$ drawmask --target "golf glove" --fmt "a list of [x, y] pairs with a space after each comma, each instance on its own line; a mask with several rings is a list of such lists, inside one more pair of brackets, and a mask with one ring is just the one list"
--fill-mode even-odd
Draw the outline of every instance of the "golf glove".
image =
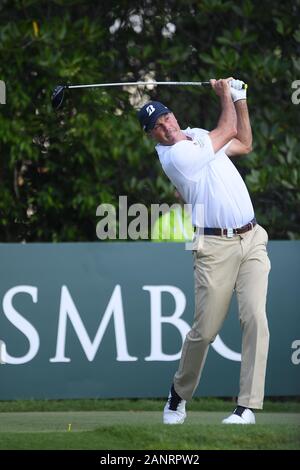
[[[247, 86], [243, 81], [234, 79], [229, 81], [231, 95], [233, 102], [235, 102], [239, 100], [246, 100]], [[246, 87], [244, 88], [243, 89], [243, 84]]]

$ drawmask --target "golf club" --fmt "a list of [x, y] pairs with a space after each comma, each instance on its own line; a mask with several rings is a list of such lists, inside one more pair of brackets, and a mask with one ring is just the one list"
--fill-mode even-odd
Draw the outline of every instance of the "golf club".
[[62, 105], [64, 97], [64, 93], [66, 89], [86, 88], [109, 87], [135, 86], [159, 85], [163, 85], [198, 86], [210, 86], [210, 82], [183, 82], [161, 81], [138, 81], [136, 82], [125, 82], [107, 83], [75, 85], [58, 85], [54, 90], [51, 99], [53, 108], [58, 109]]
[[[111, 87], [134, 86], [161, 85], [172, 86], [210, 86], [210, 81], [198, 82], [189, 82], [167, 81], [138, 81], [136, 82], [127, 82], [105, 83], [94, 84], [72, 85], [60, 85], [56, 86], [52, 94], [51, 99], [52, 105], [54, 109], [60, 108], [63, 102], [64, 97], [64, 93], [66, 89], [90, 88], [105, 87]], [[247, 88], [246, 83], [242, 88]]]

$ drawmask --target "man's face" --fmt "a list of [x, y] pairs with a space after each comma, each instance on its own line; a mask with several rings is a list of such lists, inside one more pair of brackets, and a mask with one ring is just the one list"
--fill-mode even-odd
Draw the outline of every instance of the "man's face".
[[168, 113], [159, 117], [156, 122], [154, 128], [150, 132], [151, 137], [158, 142], [163, 145], [172, 145], [178, 141], [178, 136], [180, 138], [181, 130], [175, 117], [173, 113]]

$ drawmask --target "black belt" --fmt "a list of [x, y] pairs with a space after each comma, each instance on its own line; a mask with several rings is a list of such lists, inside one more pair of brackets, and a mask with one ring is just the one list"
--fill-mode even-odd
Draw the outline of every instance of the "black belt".
[[[211, 235], [224, 236], [231, 237], [235, 234], [242, 234], [253, 229], [253, 228], [257, 223], [255, 216], [249, 223], [241, 227], [237, 228], [209, 228], [205, 227], [204, 230], [204, 235]], [[194, 231], [197, 231], [198, 227], [194, 227]]]

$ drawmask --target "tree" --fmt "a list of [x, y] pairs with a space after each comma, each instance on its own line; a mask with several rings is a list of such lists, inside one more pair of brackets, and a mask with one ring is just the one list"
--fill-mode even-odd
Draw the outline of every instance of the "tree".
[[271, 238], [299, 238], [300, 216], [300, 146], [298, 136], [298, 106], [292, 103], [292, 83], [299, 78], [300, 57], [299, 1], [279, 2], [248, 0], [239, 5], [231, 1], [118, 1], [94, 3], [76, 0], [60, 1], [12, 0], [0, 2], [0, 78], [6, 82], [6, 105], [0, 105], [0, 241], [83, 241], [96, 240], [96, 207], [103, 202], [117, 204], [119, 195], [128, 195], [129, 204], [141, 201], [150, 207], [150, 203], [173, 202], [173, 189], [161, 169], [151, 142], [142, 134], [136, 119], [136, 107], [148, 97], [165, 101], [181, 119], [182, 126], [190, 125], [212, 129], [216, 124], [219, 104], [210, 90], [163, 87], [134, 93], [126, 89], [71, 91], [62, 109], [56, 113], [51, 109], [50, 94], [57, 83], [86, 83], [137, 80], [148, 78], [179, 80], [198, 80], [233, 75], [249, 83], [249, 105], [254, 137], [254, 150], [249, 156], [234, 160], [245, 179], [251, 192], [259, 222], [267, 228]]

